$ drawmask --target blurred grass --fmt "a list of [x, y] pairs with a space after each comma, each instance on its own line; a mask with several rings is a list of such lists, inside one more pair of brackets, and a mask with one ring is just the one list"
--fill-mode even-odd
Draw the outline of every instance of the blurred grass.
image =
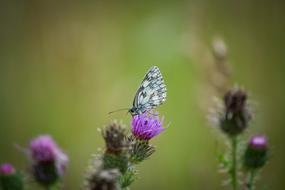
[[150, 1], [140, 2], [122, 1], [66, 3], [68, 2], [0, 2], [0, 9], [0, 102], [0, 162], [10, 161], [20, 168], [26, 168], [25, 158], [13, 146], [14, 142], [26, 147], [31, 138], [39, 134], [48, 133], [52, 135], [70, 156], [71, 161], [66, 179], [67, 189], [79, 189], [82, 183], [83, 175], [89, 159], [103, 143], [97, 128], [105, 125], [113, 118], [118, 118], [129, 124], [130, 117], [121, 112], [108, 117], [107, 112], [123, 107], [130, 106], [132, 99], [145, 72], [153, 65], [159, 66], [164, 76], [168, 89], [168, 101], [158, 109], [171, 123], [170, 128], [153, 142], [158, 148], [153, 157], [140, 166], [139, 180], [133, 185], [133, 189], [220, 189], [221, 176], [217, 172], [216, 155], [221, 146], [212, 130], [207, 124], [204, 102], [209, 102], [213, 94], [207, 94], [208, 86], [203, 68], [204, 57], [209, 50], [211, 40], [217, 35], [224, 37], [229, 49], [229, 57], [235, 81], [250, 91], [252, 96], [258, 103], [256, 121], [251, 132], [267, 133], [273, 146], [273, 157], [263, 173], [262, 181], [270, 189], [284, 189], [284, 163], [285, 153], [282, 147], [285, 145], [284, 134], [284, 67], [285, 55], [283, 49], [285, 41], [284, 6], [281, 1], [245, 1], [231, 2], [222, 0], [217, 2], [211, 1]]

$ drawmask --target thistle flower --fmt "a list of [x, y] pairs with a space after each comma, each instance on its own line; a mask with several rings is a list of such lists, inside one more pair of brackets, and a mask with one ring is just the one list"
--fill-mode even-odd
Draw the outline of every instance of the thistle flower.
[[1, 165], [0, 166], [0, 189], [7, 190], [22, 190], [23, 188], [23, 183], [21, 175], [18, 174], [13, 166], [14, 165], [8, 164], [10, 163], [6, 163]]
[[106, 147], [106, 151], [109, 153], [118, 155], [128, 148], [128, 143], [126, 139], [126, 129], [123, 125], [116, 122], [113, 122], [104, 129], [102, 131], [102, 135], [105, 140]]
[[154, 137], [158, 135], [163, 131], [166, 129], [162, 127], [164, 118], [163, 117], [160, 121], [157, 113], [155, 116], [154, 116], [150, 114], [148, 115], [145, 113], [144, 113], [140, 115], [135, 115], [132, 119], [132, 133], [137, 139], [145, 141], [148, 141]]
[[247, 96], [246, 92], [242, 91], [241, 89], [235, 88], [226, 93], [224, 97], [224, 103], [225, 109], [220, 120], [220, 125], [222, 130], [227, 134], [231, 136], [235, 136], [241, 133], [247, 128], [248, 124], [248, 123], [251, 119], [251, 114], [248, 107], [247, 102]]
[[0, 174], [3, 175], [9, 175], [15, 173], [15, 169], [14, 169], [13, 165], [12, 165], [8, 163], [5, 163], [1, 165], [0, 168]]
[[244, 154], [244, 166], [249, 169], [256, 169], [260, 168], [264, 166], [268, 159], [268, 144], [266, 136], [253, 136], [250, 140], [248, 144], [247, 148]]
[[51, 137], [47, 135], [42, 135], [32, 140], [30, 144], [29, 150], [30, 158], [32, 162], [33, 175], [37, 182], [42, 185], [47, 187], [51, 186], [57, 182], [59, 178], [63, 176], [66, 167], [68, 163], [68, 158], [66, 154], [64, 154]]
[[251, 138], [249, 145], [251, 149], [259, 150], [263, 150], [263, 151], [267, 149], [268, 144], [267, 142], [267, 138], [264, 136], [255, 136]]

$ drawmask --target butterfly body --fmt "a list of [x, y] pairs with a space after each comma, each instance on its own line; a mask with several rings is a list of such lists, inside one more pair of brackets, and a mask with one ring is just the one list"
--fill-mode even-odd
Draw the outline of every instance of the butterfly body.
[[163, 79], [162, 75], [158, 67], [154, 66], [147, 72], [136, 94], [134, 99], [132, 108], [130, 108], [128, 112], [133, 116], [135, 115], [139, 115], [145, 112], [147, 112], [155, 108], [160, 105], [166, 101], [166, 86]]

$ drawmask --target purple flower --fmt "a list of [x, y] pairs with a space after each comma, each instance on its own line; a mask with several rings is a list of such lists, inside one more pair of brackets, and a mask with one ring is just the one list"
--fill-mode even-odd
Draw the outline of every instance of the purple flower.
[[57, 155], [59, 151], [57, 146], [53, 140], [50, 136], [44, 135], [46, 136], [40, 136], [32, 140], [30, 144], [31, 156], [33, 160], [37, 162], [42, 162], [40, 161], [46, 162], [55, 160]]
[[15, 169], [14, 169], [13, 165], [12, 165], [8, 163], [5, 163], [1, 165], [0, 168], [0, 174], [7, 175], [14, 174], [15, 173]]
[[62, 152], [62, 151], [51, 137], [47, 135], [43, 135], [36, 138], [31, 141], [29, 151], [31, 160], [32, 160], [33, 173], [36, 180], [37, 181], [41, 184], [45, 186], [49, 186], [54, 184], [58, 179], [60, 177], [64, 174], [65, 169], [68, 163], [68, 159], [67, 155]]
[[158, 112], [155, 116], [150, 114], [142, 113], [144, 114], [139, 115], [135, 115], [132, 119], [132, 132], [134, 136], [138, 139], [147, 141], [158, 135], [163, 131], [166, 129], [162, 127], [164, 119], [164, 117], [160, 120], [159, 121]]
[[249, 144], [250, 148], [257, 150], [262, 150], [267, 149], [267, 146], [268, 144], [266, 136], [262, 136], [261, 135], [257, 136], [253, 136], [250, 140]]
[[61, 174], [63, 169], [64, 169], [68, 162], [68, 158], [67, 155], [62, 152], [62, 151], [51, 137], [47, 135], [43, 135], [36, 138], [31, 141], [30, 146], [31, 157], [34, 162], [56, 162], [58, 169], [62, 171], [60, 172]]

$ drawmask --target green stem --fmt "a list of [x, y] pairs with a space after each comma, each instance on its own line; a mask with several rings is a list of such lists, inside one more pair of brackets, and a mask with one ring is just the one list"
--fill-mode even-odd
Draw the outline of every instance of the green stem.
[[49, 186], [45, 186], [45, 190], [52, 190], [54, 188], [52, 186], [48, 185]]
[[232, 188], [233, 190], [237, 190], [238, 188], [237, 170], [237, 150], [238, 140], [236, 136], [235, 136], [231, 138], [232, 142], [232, 153], [231, 151], [232, 157], [231, 179]]
[[247, 187], [248, 190], [254, 190], [255, 175], [256, 173], [254, 169], [253, 169], [251, 171], [250, 169], [248, 176], [249, 174], [248, 178]]

